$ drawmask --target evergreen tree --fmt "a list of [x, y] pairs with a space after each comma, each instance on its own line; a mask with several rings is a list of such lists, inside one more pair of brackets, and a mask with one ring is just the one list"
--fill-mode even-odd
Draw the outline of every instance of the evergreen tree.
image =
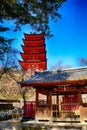
[[2, 21], [6, 19], [9, 20], [14, 20], [16, 26], [15, 30], [19, 29], [21, 26], [22, 25], [28, 24], [32, 27], [33, 31], [37, 32], [44, 33], [46, 37], [48, 37], [52, 36], [49, 25], [49, 21], [52, 20], [50, 21], [56, 22], [57, 18], [60, 18], [61, 16], [58, 11], [58, 9], [63, 5], [61, 4], [67, 0], [1, 0], [0, 5], [0, 20], [2, 20]]

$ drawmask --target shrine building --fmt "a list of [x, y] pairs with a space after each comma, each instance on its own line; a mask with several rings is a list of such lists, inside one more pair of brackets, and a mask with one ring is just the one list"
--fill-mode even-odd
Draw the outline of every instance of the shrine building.
[[[81, 121], [87, 119], [87, 67], [78, 67], [80, 68], [75, 68], [62, 70], [50, 71], [36, 72], [30, 79], [25, 81], [21, 83], [21, 87], [32, 87], [35, 89], [36, 93], [36, 100], [35, 119], [39, 121], [46, 120], [51, 121], [49, 120], [58, 121], [63, 121], [69, 119]], [[44, 96], [41, 96], [42, 95]]]

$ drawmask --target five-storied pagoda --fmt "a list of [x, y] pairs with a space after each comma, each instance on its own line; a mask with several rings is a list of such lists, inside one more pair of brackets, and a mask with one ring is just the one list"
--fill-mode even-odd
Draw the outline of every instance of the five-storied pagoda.
[[25, 39], [23, 39], [24, 46], [23, 44], [22, 48], [24, 53], [21, 53], [21, 58], [22, 56], [23, 61], [19, 61], [19, 62], [23, 69], [27, 71], [30, 70], [32, 72], [33, 72], [37, 70], [46, 70], [47, 68], [47, 61], [46, 57], [45, 42], [44, 35], [42, 34], [25, 34], [24, 32]]

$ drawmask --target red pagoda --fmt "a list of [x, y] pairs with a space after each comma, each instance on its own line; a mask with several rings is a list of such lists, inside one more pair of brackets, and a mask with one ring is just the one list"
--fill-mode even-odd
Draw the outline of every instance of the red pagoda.
[[21, 53], [21, 54], [23, 61], [19, 61], [19, 62], [23, 69], [27, 71], [30, 70], [32, 72], [36, 71], [37, 70], [46, 70], [47, 68], [47, 61], [46, 57], [45, 42], [44, 35], [42, 34], [25, 34], [24, 32], [25, 39], [23, 39], [23, 41], [24, 45], [22, 45], [23, 53]]

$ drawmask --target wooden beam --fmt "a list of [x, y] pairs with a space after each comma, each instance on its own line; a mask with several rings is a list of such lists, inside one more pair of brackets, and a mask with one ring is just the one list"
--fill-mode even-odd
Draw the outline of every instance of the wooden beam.
[[77, 91], [56, 91], [58, 92], [54, 91], [53, 92], [52, 94], [55, 95], [62, 95], [73, 94], [77, 94], [79, 92]]
[[86, 78], [85, 80], [72, 80], [58, 81], [45, 82], [39, 81], [41, 82], [28, 82], [30, 83], [27, 82], [21, 83], [21, 87], [31, 87], [31, 86], [35, 88], [40, 87], [45, 87], [43, 88], [47, 87], [51, 87], [50, 86], [54, 87], [60, 85], [65, 85], [69, 84], [75, 86], [78, 84], [81, 85], [85, 85], [87, 82]]

